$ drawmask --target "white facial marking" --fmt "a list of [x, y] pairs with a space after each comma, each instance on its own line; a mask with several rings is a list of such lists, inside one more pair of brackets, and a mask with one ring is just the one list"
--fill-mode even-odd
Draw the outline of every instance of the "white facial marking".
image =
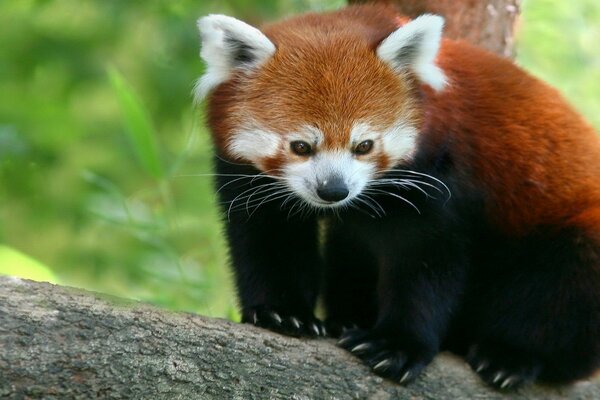
[[[356, 159], [350, 151], [331, 151], [329, 152], [320, 152], [316, 155], [302, 162], [291, 163], [285, 167], [284, 172], [285, 180], [298, 195], [309, 204], [317, 207], [326, 208], [343, 206], [360, 194], [375, 172], [371, 163], [363, 162]], [[320, 185], [326, 185], [328, 180], [335, 176], [340, 177], [350, 191], [345, 199], [335, 203], [326, 202], [317, 196], [317, 189]]]
[[396, 124], [393, 128], [383, 132], [382, 139], [384, 151], [390, 158], [393, 165], [401, 161], [408, 161], [413, 157], [416, 151], [416, 141], [418, 132], [417, 129], [404, 123], [401, 122]]
[[194, 89], [194, 94], [196, 101], [202, 100], [210, 90], [228, 79], [233, 69], [237, 68], [241, 69], [250, 70], [260, 66], [274, 54], [276, 49], [273, 43], [259, 30], [237, 19], [223, 15], [209, 15], [198, 20], [198, 26], [202, 40], [200, 56], [206, 63], [206, 72], [197, 82]]
[[296, 132], [292, 132], [287, 135], [287, 139], [291, 142], [292, 141], [304, 141], [315, 146], [320, 145], [324, 140], [324, 133], [319, 129], [310, 125], [306, 125]]
[[380, 45], [377, 50], [377, 55], [394, 69], [399, 72], [407, 68], [412, 69], [423, 82], [438, 91], [443, 89], [447, 81], [443, 71], [434, 64], [440, 47], [444, 19], [440, 16], [425, 14], [404, 25], [388, 36]]
[[376, 137], [375, 131], [369, 123], [363, 122], [358, 122], [354, 124], [354, 125], [351, 131], [350, 137], [350, 141], [353, 146], [363, 141], [368, 140], [375, 140], [377, 136]]
[[354, 125], [351, 134], [351, 143], [355, 145], [365, 140], [374, 140], [375, 146], [379, 145], [383, 146], [383, 151], [391, 160], [392, 164], [410, 160], [416, 151], [416, 138], [418, 133], [417, 129], [402, 121], [397, 121], [391, 128], [382, 131], [373, 127], [368, 122], [359, 122]]
[[[356, 122], [350, 134], [350, 144], [346, 148], [335, 151], [325, 151], [318, 149], [314, 155], [299, 161], [288, 163], [284, 168], [283, 174], [285, 182], [305, 201], [314, 206], [322, 208], [331, 208], [346, 205], [359, 195], [378, 171], [375, 162], [367, 157], [358, 157], [352, 153], [352, 148], [364, 140], [373, 140], [375, 144], [374, 151], [379, 151], [388, 156], [393, 164], [411, 159], [416, 151], [417, 129], [402, 121], [398, 122], [386, 130], [377, 129], [367, 122]], [[329, 179], [340, 178], [345, 184], [349, 192], [346, 198], [337, 202], [328, 202], [320, 198], [317, 193], [317, 189], [320, 185], [327, 186]], [[316, 137], [315, 142], [320, 143], [323, 139], [323, 133], [315, 129], [306, 129], [287, 136], [286, 140], [304, 140], [308, 142]]]
[[250, 161], [261, 168], [261, 161], [267, 158], [275, 156], [279, 150], [282, 138], [276, 133], [263, 129], [255, 128], [253, 129], [241, 129], [233, 133], [229, 141], [227, 148], [230, 155], [246, 160]]

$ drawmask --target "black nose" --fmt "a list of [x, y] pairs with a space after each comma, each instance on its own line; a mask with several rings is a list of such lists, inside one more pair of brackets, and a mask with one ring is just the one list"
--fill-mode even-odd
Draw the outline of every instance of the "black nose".
[[322, 199], [329, 202], [333, 202], [340, 201], [344, 199], [349, 195], [349, 191], [346, 185], [341, 177], [332, 177], [320, 183], [317, 189], [317, 195]]

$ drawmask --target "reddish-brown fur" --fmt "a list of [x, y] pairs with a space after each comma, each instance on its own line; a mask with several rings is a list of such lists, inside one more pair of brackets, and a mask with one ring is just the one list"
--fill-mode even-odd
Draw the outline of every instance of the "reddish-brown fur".
[[[450, 84], [444, 92], [436, 95], [430, 92], [427, 103], [426, 130], [438, 135], [452, 135], [451, 152], [459, 169], [471, 175], [473, 185], [484, 190], [489, 216], [507, 231], [523, 233], [533, 227], [543, 225], [563, 225], [567, 223], [587, 224], [586, 212], [593, 220], [599, 214], [587, 211], [600, 205], [600, 140], [593, 128], [572, 109], [555, 89], [532, 77], [509, 61], [463, 43], [445, 40], [437, 62], [450, 78]], [[423, 138], [435, 142], [447, 138]], [[592, 223], [598, 231], [600, 224]]]
[[[398, 76], [375, 55], [376, 46], [402, 22], [389, 6], [353, 6], [326, 15], [305, 15], [267, 27], [262, 30], [277, 45], [277, 52], [246, 85], [246, 78], [240, 75], [219, 87], [211, 97], [209, 116], [217, 144], [223, 153], [230, 131], [250, 117], [279, 133], [290, 132], [307, 123], [317, 125], [326, 135], [325, 147], [334, 148], [347, 143], [353, 121], [368, 120], [380, 128], [388, 127], [400, 117], [423, 124], [420, 145], [430, 147], [447, 145], [457, 169], [474, 188], [483, 192], [489, 218], [505, 232], [524, 234], [536, 226], [573, 224], [595, 232], [600, 231], [600, 139], [591, 127], [570, 107], [556, 90], [529, 75], [509, 61], [462, 42], [444, 40], [437, 62], [449, 79], [449, 86], [439, 94], [426, 87], [419, 88], [412, 75]], [[267, 168], [278, 168], [288, 155], [283, 153], [266, 162]], [[390, 167], [385, 155], [379, 153], [378, 165], [383, 169]], [[423, 100], [419, 95], [421, 88], [425, 94]]]

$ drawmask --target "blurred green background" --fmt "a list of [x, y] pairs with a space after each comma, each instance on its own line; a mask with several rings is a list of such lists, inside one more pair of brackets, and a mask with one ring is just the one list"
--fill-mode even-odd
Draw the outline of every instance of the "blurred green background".
[[[203, 67], [198, 57], [199, 43], [194, 20], [207, 13], [227, 13], [254, 23], [308, 10], [340, 7], [344, 1], [302, 0], [159, 1], [85, 0], [4, 0], [0, 2], [0, 273], [36, 278], [151, 302], [171, 308], [236, 319], [235, 303], [210, 176], [211, 147], [208, 133], [202, 124], [202, 109], [193, 107], [190, 92]], [[600, 122], [600, 6], [599, 0], [525, 0], [517, 37], [518, 62], [534, 74], [556, 85], [598, 129]]]

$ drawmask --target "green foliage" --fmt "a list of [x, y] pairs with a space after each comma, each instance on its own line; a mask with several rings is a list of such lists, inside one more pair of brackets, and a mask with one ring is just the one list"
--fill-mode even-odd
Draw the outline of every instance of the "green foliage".
[[164, 178], [162, 164], [158, 149], [156, 134], [152, 125], [149, 114], [131, 88], [125, 81], [121, 74], [114, 68], [109, 68], [108, 72], [111, 84], [117, 96], [125, 124], [127, 134], [139, 162], [147, 174], [153, 178], [158, 179]]
[[[208, 13], [228, 13], [255, 23], [309, 9], [330, 9], [344, 4], [342, 0], [227, 0], [131, 1], [21, 0], [0, 2], [0, 222], [0, 273], [16, 273], [39, 279], [57, 279], [66, 284], [153, 302], [172, 308], [236, 318], [235, 298], [226, 265], [227, 258], [210, 174], [212, 152], [209, 134], [203, 124], [202, 110], [193, 108], [190, 92], [203, 67], [198, 57], [199, 44], [194, 20]], [[519, 36], [519, 62], [534, 73], [557, 86], [599, 127], [600, 71], [599, 33], [600, 5], [596, 0], [561, 2], [557, 0], [525, 0]]]
[[24, 254], [6, 246], [0, 245], [0, 275], [17, 276], [23, 278], [37, 281], [48, 282], [57, 284], [59, 281], [48, 267], [31, 258]]
[[525, 0], [523, 3], [522, 20], [517, 29], [518, 62], [529, 71], [560, 89], [578, 110], [582, 112], [595, 127], [600, 128], [600, 56], [600, 2], [596, 0], [563, 1], [559, 0]]

